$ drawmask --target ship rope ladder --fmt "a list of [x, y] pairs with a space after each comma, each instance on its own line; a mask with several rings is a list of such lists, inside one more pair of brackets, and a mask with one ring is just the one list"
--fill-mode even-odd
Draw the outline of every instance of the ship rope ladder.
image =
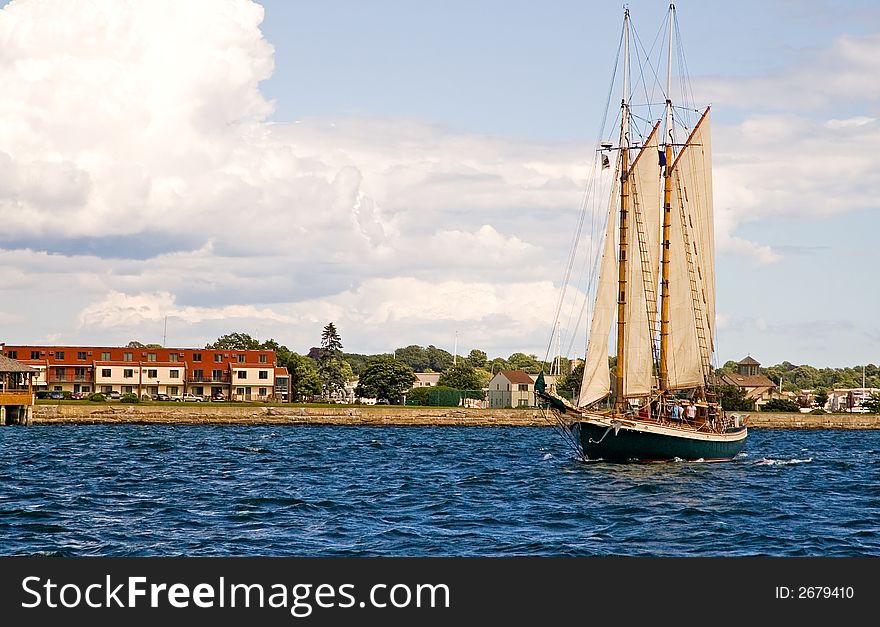
[[651, 340], [653, 357], [655, 368], [659, 369], [659, 347], [656, 340], [659, 334], [659, 329], [657, 323], [657, 294], [654, 286], [656, 277], [652, 276], [650, 258], [646, 238], [644, 221], [638, 194], [638, 185], [631, 185], [631, 192], [633, 196], [634, 212], [637, 230], [638, 244], [645, 296], [648, 324]]
[[696, 272], [693, 248], [689, 235], [692, 225], [685, 207], [685, 193], [680, 188], [679, 193], [679, 205], [686, 258], [695, 321], [695, 325], [700, 353], [704, 381], [708, 382], [711, 378], [711, 359], [706, 338], [701, 292]]

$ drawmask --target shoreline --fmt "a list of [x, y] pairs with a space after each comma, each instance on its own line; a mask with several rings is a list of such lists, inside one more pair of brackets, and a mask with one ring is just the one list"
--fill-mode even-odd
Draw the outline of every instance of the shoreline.
[[[536, 409], [481, 409], [437, 407], [364, 406], [314, 407], [290, 405], [243, 406], [204, 404], [176, 405], [177, 406], [105, 404], [97, 405], [35, 404], [31, 425], [125, 424], [206, 425], [340, 425], [363, 426], [454, 426], [509, 427], [513, 426], [550, 427], [556, 425]], [[880, 429], [880, 414], [796, 414], [751, 412], [747, 424], [750, 428], [784, 429]], [[744, 415], [748, 412], [730, 412]]]

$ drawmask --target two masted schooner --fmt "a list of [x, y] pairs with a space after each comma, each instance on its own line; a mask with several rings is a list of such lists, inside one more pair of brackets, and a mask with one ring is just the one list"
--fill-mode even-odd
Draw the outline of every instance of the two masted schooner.
[[[725, 414], [713, 389], [715, 336], [715, 267], [710, 109], [676, 108], [672, 98], [672, 59], [675, 6], [669, 5], [665, 92], [661, 101], [662, 117], [653, 121], [636, 110], [630, 86], [631, 24], [629, 9], [625, 9], [622, 36], [622, 91], [617, 142], [602, 142], [597, 149], [597, 163], [613, 171], [602, 242], [593, 265], [598, 267], [582, 383], [577, 398], [567, 402], [539, 375], [536, 392], [585, 458], [615, 461], [706, 460], [731, 460], [744, 449], [748, 431], [741, 416]], [[608, 354], [613, 343], [615, 360], [612, 371]], [[677, 118], [688, 115], [696, 122], [688, 124]], [[644, 130], [634, 128], [641, 120]]]

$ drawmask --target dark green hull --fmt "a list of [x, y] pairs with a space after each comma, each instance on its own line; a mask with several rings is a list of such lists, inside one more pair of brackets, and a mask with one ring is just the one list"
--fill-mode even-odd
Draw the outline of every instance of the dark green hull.
[[589, 459], [601, 459], [609, 461], [665, 461], [677, 459], [688, 460], [720, 461], [731, 460], [744, 449], [747, 433], [745, 427], [735, 432], [719, 434], [701, 434], [680, 430], [643, 428], [636, 425], [630, 426], [609, 427], [605, 424], [582, 421], [574, 423], [572, 429], [580, 443], [584, 456]]

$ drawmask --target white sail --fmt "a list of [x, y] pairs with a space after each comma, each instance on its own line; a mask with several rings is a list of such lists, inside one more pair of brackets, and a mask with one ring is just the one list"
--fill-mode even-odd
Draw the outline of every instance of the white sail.
[[712, 215], [712, 198], [708, 112], [695, 129], [672, 168], [669, 288], [669, 317], [668, 386], [671, 390], [705, 385], [703, 365], [712, 349], [711, 333], [714, 326], [715, 295], [714, 286], [714, 253]]
[[632, 165], [628, 178], [629, 182], [630, 216], [628, 235], [628, 256], [625, 317], [626, 323], [624, 371], [624, 397], [646, 396], [651, 393], [653, 386], [653, 339], [655, 335], [657, 273], [659, 264], [660, 220], [660, 210], [662, 191], [661, 171], [658, 162], [657, 125], [654, 128]]
[[583, 376], [577, 406], [583, 407], [606, 397], [610, 392], [610, 377], [608, 343], [612, 323], [615, 316], [617, 293], [617, 263], [615, 229], [616, 190], [618, 186], [614, 184], [608, 210], [601, 264], [599, 273]]
[[682, 155], [679, 168], [690, 203], [694, 234], [696, 242], [697, 263], [702, 299], [702, 310], [710, 353], [714, 348], [713, 343], [715, 316], [715, 267], [713, 197], [711, 165], [711, 135], [709, 110], [694, 130], [688, 146]]

